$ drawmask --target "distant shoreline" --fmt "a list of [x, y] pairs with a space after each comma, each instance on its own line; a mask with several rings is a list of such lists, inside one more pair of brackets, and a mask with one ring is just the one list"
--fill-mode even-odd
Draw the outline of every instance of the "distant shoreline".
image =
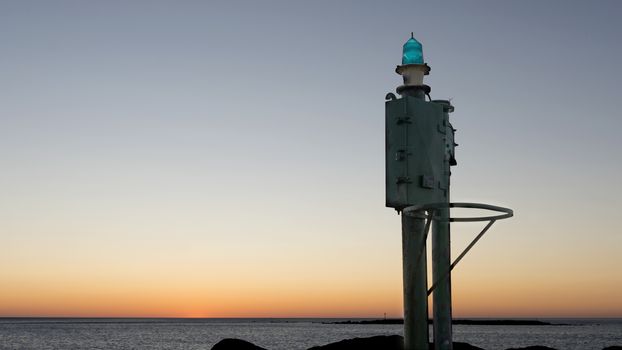
[[[481, 319], [477, 320], [469, 319], [454, 319], [452, 324], [459, 325], [513, 325], [521, 326], [519, 325], [532, 326], [545, 326], [566, 325], [568, 324], [556, 323], [534, 320], [520, 320], [498, 319], [487, 319], [485, 320]], [[379, 319], [375, 320], [366, 320], [354, 321], [350, 320], [346, 321], [328, 322], [321, 322], [324, 324], [351, 324], [370, 325], [387, 324], [391, 325], [404, 323], [403, 319]], [[428, 323], [432, 323], [431, 319]]]

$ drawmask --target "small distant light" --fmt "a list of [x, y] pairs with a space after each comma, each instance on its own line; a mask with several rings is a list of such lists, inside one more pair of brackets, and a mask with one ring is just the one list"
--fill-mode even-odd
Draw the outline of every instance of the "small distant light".
[[403, 50], [402, 63], [403, 65], [410, 64], [424, 64], [422, 48], [422, 44], [415, 39], [411, 32], [411, 37], [403, 46]]

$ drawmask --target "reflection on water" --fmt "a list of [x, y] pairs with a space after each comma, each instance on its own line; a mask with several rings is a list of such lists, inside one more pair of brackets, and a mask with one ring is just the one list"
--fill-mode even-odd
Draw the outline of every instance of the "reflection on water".
[[[0, 319], [0, 349], [134, 349], [139, 348], [162, 349], [208, 349], [223, 338], [237, 338], [244, 339], [271, 350], [288, 350], [303, 349], [348, 338], [379, 335], [402, 334], [402, 325], [369, 325], [323, 324], [317, 319]], [[613, 345], [622, 345], [622, 320], [552, 320], [552, 322], [569, 324], [554, 326], [482, 326], [454, 325], [454, 339], [491, 350], [533, 345], [543, 345], [559, 349], [580, 350], [600, 349]]]

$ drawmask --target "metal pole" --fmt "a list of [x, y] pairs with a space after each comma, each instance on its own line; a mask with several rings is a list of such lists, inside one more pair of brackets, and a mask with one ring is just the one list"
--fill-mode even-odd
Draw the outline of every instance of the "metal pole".
[[432, 265], [433, 280], [437, 284], [433, 293], [433, 325], [435, 350], [452, 350], [453, 346], [452, 339], [452, 303], [451, 298], [450, 251], [450, 237], [449, 208], [442, 208], [437, 211], [438, 219], [434, 220], [432, 228]]
[[421, 215], [406, 214], [402, 213], [402, 220], [403, 273], [404, 305], [404, 350], [428, 350], [429, 336], [428, 328], [427, 285], [427, 273], [426, 250], [424, 237], [426, 233], [425, 217]]
[[433, 295], [433, 325], [435, 350], [453, 350], [452, 331], [452, 309], [450, 261], [450, 224], [449, 219], [450, 215], [449, 204], [450, 166], [456, 164], [454, 156], [454, 131], [449, 121], [449, 113], [453, 112], [453, 107], [449, 101], [443, 100], [436, 100], [432, 101], [443, 106], [445, 129], [445, 158], [443, 162], [443, 177], [440, 181], [446, 185], [446, 194], [444, 201], [446, 205], [437, 211], [437, 215], [432, 226], [432, 269], [433, 281], [437, 285]]

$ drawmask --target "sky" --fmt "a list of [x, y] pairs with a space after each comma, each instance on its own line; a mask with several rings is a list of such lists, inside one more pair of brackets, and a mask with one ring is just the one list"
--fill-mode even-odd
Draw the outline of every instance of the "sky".
[[[394, 68], [400, 63], [402, 44], [413, 34], [423, 45], [425, 61], [433, 68], [426, 78], [433, 99], [450, 99], [456, 108], [450, 118], [456, 132], [458, 166], [452, 168], [452, 201], [485, 203], [513, 208], [515, 217], [497, 222], [454, 270], [452, 283], [454, 317], [622, 317], [622, 239], [618, 214], [622, 209], [620, 115], [622, 3], [615, 1], [450, 1], [434, 3], [409, 1], [0, 1], [0, 300], [0, 316], [234, 317], [382, 317], [400, 317], [402, 310], [401, 220], [393, 209], [384, 207], [384, 96], [402, 83]], [[452, 253], [455, 258], [486, 223], [452, 225]]]

